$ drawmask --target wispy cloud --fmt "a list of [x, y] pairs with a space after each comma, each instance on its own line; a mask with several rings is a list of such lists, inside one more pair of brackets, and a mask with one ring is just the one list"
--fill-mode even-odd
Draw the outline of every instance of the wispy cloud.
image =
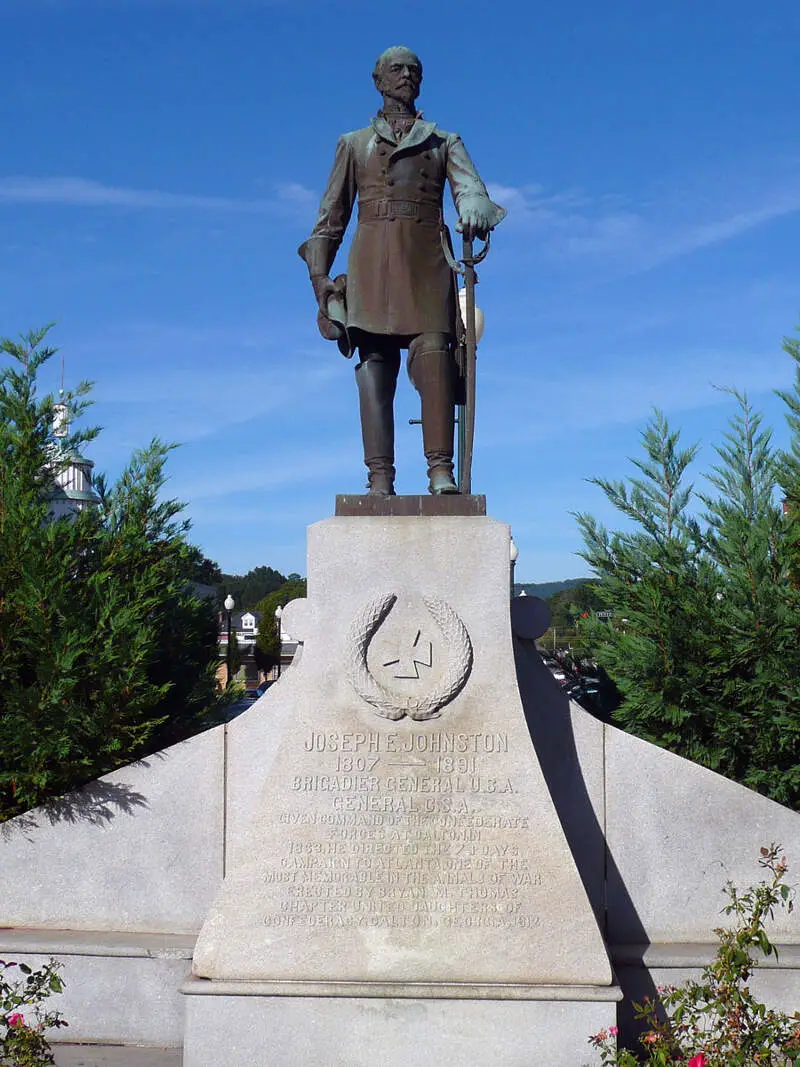
[[276, 188], [276, 194], [278, 198], [285, 203], [290, 204], [295, 204], [304, 208], [308, 206], [316, 206], [319, 198], [318, 193], [298, 183], [292, 182], [288, 183], [281, 183]]
[[317, 194], [297, 183], [279, 184], [271, 198], [247, 199], [179, 193], [155, 189], [144, 189], [107, 185], [100, 182], [79, 177], [43, 177], [11, 176], [0, 178], [0, 204], [43, 204], [82, 207], [142, 209], [180, 209], [223, 212], [256, 213], [274, 212], [294, 205], [303, 207], [315, 201]]
[[509, 222], [529, 231], [533, 229], [542, 237], [542, 250], [549, 258], [611, 262], [619, 270], [637, 272], [648, 270], [660, 264], [733, 239], [770, 222], [800, 211], [800, 183], [785, 188], [765, 191], [755, 202], [745, 208], [720, 206], [718, 217], [697, 220], [695, 208], [684, 203], [678, 213], [673, 205], [661, 203], [637, 206], [612, 196], [592, 198], [577, 189], [550, 195], [538, 185], [510, 186], [490, 185], [490, 192], [494, 199], [509, 209]]
[[749, 210], [739, 211], [720, 219], [691, 227], [676, 237], [673, 241], [665, 240], [661, 247], [661, 258], [670, 258], [729, 240], [774, 220], [800, 211], [800, 189], [767, 196], [761, 204]]
[[492, 198], [507, 208], [512, 218], [521, 221], [553, 225], [560, 228], [576, 220], [584, 219], [588, 211], [611, 206], [620, 199], [613, 197], [606, 197], [599, 200], [578, 189], [569, 189], [554, 193], [548, 193], [543, 186], [536, 184], [526, 184], [518, 187], [489, 183], [488, 190]]
[[[503, 448], [513, 441], [535, 442], [590, 433], [595, 429], [642, 424], [656, 406], [673, 418], [698, 410], [732, 406], [729, 394], [714, 387], [733, 385], [749, 393], [759, 406], [771, 403], [771, 391], [790, 385], [792, 369], [786, 360], [768, 353], [720, 350], [691, 350], [681, 349], [660, 351], [646, 360], [620, 357], [617, 353], [599, 356], [594, 371], [565, 363], [545, 376], [483, 368], [481, 379], [484, 388], [482, 404], [488, 427], [483, 444], [490, 448]], [[504, 366], [520, 366], [511, 356], [501, 361]], [[535, 400], [536, 418], [531, 418], [532, 396]]]
[[184, 443], [207, 441], [230, 442], [233, 432], [248, 438], [269, 420], [274, 424], [270, 432], [290, 432], [286, 416], [301, 396], [304, 420], [318, 419], [331, 409], [348, 404], [351, 381], [336, 362], [317, 361], [308, 366], [302, 359], [277, 373], [274, 353], [269, 353], [261, 369], [237, 366], [233, 375], [229, 363], [214, 368], [204, 367], [202, 375], [194, 375], [184, 361], [163, 365], [154, 373], [152, 363], [134, 365], [130, 370], [119, 370], [109, 382], [100, 381], [95, 394], [96, 406], [92, 414], [101, 422], [111, 419], [117, 446], [126, 449], [146, 432]]
[[154, 436], [188, 446], [179, 451], [178, 466], [186, 455], [219, 454], [230, 467], [230, 456], [238, 456], [249, 470], [257, 462], [272, 467], [275, 454], [300, 448], [305, 437], [329, 433], [340, 425], [356, 425], [352, 371], [333, 344], [326, 346], [321, 340], [304, 344], [311, 331], [288, 324], [294, 343], [267, 321], [185, 326], [134, 321], [117, 323], [114, 327], [66, 343], [68, 381], [83, 377], [96, 380], [94, 404], [85, 422], [107, 428], [95, 444], [93, 455], [101, 469], [116, 471], [133, 449]]
[[177, 476], [169, 490], [177, 497], [194, 503], [244, 495], [253, 500], [256, 494], [269, 494], [290, 488], [294, 490], [301, 485], [317, 483], [348, 474], [359, 464], [350, 441], [344, 443], [317, 445], [302, 450], [293, 449], [290, 462], [241, 464], [234, 468], [222, 457], [214, 464], [207, 464], [203, 471], [194, 475]]

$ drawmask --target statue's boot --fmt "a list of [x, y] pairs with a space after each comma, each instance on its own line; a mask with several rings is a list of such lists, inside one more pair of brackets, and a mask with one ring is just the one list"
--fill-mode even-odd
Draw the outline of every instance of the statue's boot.
[[455, 394], [455, 380], [453, 359], [449, 348], [416, 351], [409, 370], [412, 381], [421, 398], [421, 415], [424, 451], [428, 465], [429, 492], [436, 495], [459, 493], [453, 475], [453, 450]]
[[393, 406], [397, 375], [396, 366], [379, 358], [374, 358], [362, 362], [356, 366], [356, 378], [358, 390], [365, 464], [369, 471], [367, 486], [370, 495], [390, 496], [394, 494], [395, 469], [394, 464], [394, 421]]

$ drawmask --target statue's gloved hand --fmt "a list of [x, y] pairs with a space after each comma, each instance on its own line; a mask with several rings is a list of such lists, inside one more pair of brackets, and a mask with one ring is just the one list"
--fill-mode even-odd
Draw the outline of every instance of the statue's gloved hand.
[[502, 221], [506, 214], [504, 209], [491, 201], [488, 195], [464, 195], [458, 199], [459, 220], [456, 227], [457, 231], [467, 239], [477, 238], [485, 241], [492, 230]]
[[319, 275], [311, 278], [312, 286], [318, 303], [319, 309], [324, 316], [328, 317], [328, 299], [337, 291], [333, 280], [327, 275]]
[[494, 211], [488, 211], [477, 204], [468, 204], [463, 207], [456, 229], [468, 240], [476, 238], [484, 241], [495, 223]]

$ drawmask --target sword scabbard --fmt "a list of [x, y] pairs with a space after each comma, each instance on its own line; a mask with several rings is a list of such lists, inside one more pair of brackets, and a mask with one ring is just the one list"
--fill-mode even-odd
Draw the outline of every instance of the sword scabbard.
[[459, 492], [468, 496], [471, 492], [471, 475], [475, 418], [476, 376], [476, 328], [475, 305], [475, 285], [476, 279], [474, 266], [473, 243], [471, 239], [464, 238], [463, 243], [462, 260], [464, 264], [464, 278], [466, 298], [465, 317], [465, 363], [464, 370], [465, 402], [460, 414], [459, 435], [461, 447], [461, 463], [459, 471]]

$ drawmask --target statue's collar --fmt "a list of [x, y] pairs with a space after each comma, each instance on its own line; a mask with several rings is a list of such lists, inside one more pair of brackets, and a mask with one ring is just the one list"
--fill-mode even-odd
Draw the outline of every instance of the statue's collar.
[[371, 125], [380, 138], [395, 146], [395, 150], [404, 150], [417, 146], [423, 142], [432, 134], [436, 127], [436, 123], [424, 120], [422, 112], [418, 112], [413, 126], [407, 135], [398, 143], [390, 124], [380, 111], [371, 121]]

